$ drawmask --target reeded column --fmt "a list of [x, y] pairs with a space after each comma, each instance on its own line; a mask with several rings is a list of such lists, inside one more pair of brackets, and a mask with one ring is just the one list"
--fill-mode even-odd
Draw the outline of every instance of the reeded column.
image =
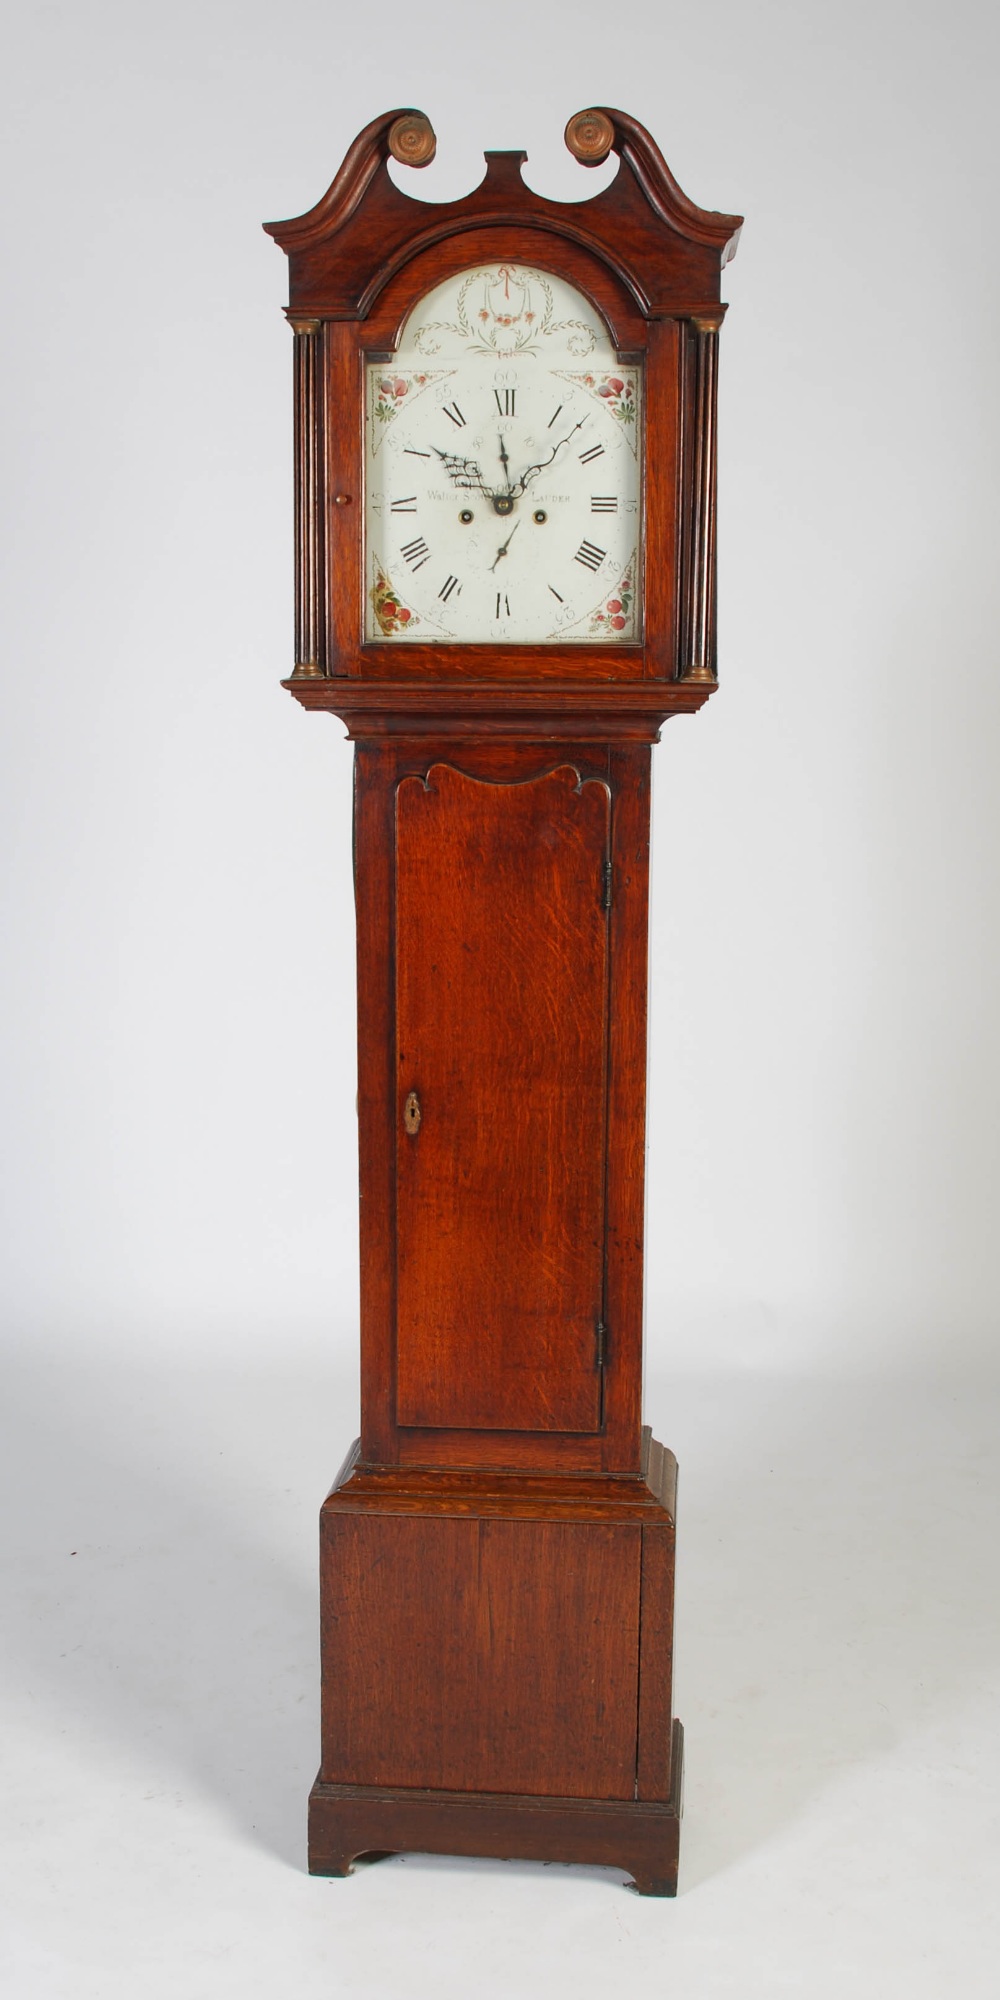
[[718, 333], [722, 318], [722, 313], [693, 317], [696, 340], [690, 560], [688, 567], [688, 600], [685, 608], [686, 658], [679, 677], [686, 682], [714, 684], [716, 677], [716, 535]]
[[319, 485], [320, 363], [321, 323], [318, 319], [292, 319], [295, 342], [294, 415], [295, 552], [295, 663], [291, 680], [322, 678], [322, 542]]

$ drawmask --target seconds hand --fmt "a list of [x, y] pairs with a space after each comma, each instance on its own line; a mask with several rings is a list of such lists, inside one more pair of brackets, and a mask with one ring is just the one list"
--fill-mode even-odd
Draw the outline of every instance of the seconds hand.
[[494, 563], [490, 566], [491, 572], [495, 571], [497, 564], [501, 558], [506, 557], [510, 541], [520, 525], [520, 521], [517, 521], [512, 529], [505, 542], [498, 550]]

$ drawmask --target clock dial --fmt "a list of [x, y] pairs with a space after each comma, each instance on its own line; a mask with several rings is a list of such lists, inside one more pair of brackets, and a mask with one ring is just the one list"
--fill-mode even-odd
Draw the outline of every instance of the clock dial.
[[641, 372], [618, 360], [604, 324], [582, 294], [552, 275], [514, 264], [467, 270], [427, 296], [409, 317], [392, 364], [368, 364], [366, 417], [366, 639], [404, 642], [561, 644], [634, 641], [641, 637], [639, 583], [641, 556]]

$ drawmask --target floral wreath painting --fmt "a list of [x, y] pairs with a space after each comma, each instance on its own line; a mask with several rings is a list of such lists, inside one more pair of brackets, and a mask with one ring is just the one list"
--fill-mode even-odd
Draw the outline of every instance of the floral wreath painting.
[[602, 607], [592, 614], [589, 629], [591, 634], [602, 636], [620, 635], [634, 623], [636, 561], [634, 552], [614, 591]]
[[404, 605], [376, 560], [374, 568], [374, 583], [370, 593], [370, 598], [376, 622], [384, 636], [391, 636], [421, 622], [419, 617]]
[[515, 265], [503, 264], [470, 272], [458, 292], [455, 321], [432, 321], [415, 329], [411, 343], [419, 354], [433, 356], [457, 338], [471, 351], [506, 358], [521, 352], [536, 353], [548, 338], [559, 336], [572, 353], [582, 359], [593, 351], [600, 335], [580, 319], [556, 320], [553, 289], [542, 272]]

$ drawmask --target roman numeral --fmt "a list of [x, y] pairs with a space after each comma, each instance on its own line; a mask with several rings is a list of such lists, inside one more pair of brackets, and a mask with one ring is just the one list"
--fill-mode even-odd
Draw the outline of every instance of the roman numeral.
[[515, 402], [516, 390], [512, 388], [503, 389], [501, 398], [501, 392], [495, 388], [494, 393], [499, 413], [505, 416], [515, 416]]
[[591, 511], [595, 513], [615, 513], [618, 509], [618, 496], [591, 495]]
[[509, 598], [501, 593], [497, 593], [496, 600], [496, 609], [495, 616], [498, 620], [503, 616], [510, 616]]
[[604, 453], [604, 446], [601, 444], [596, 444], [583, 453], [578, 455], [581, 463], [588, 464], [594, 461]]
[[418, 456], [424, 458], [429, 458], [431, 454], [429, 452], [421, 451], [415, 448], [406, 447], [403, 454]]
[[593, 572], [599, 568], [607, 552], [584, 539], [574, 559]]
[[554, 424], [560, 413], [564, 405], [560, 404], [556, 409], [547, 426], [547, 428], [551, 428]]
[[449, 405], [442, 406], [444, 413], [452, 422], [457, 427], [465, 427], [466, 421], [456, 401]]
[[447, 603], [453, 593], [457, 590], [460, 592], [461, 586], [457, 577], [450, 575], [442, 587], [438, 594], [440, 599]]
[[560, 603], [564, 603], [564, 598], [551, 586], [547, 586], [550, 592]]
[[420, 536], [402, 547], [401, 554], [415, 572], [429, 560], [430, 552], [424, 539]]
[[417, 509], [416, 496], [407, 496], [392, 501], [390, 511], [395, 514], [410, 513], [415, 513]]

